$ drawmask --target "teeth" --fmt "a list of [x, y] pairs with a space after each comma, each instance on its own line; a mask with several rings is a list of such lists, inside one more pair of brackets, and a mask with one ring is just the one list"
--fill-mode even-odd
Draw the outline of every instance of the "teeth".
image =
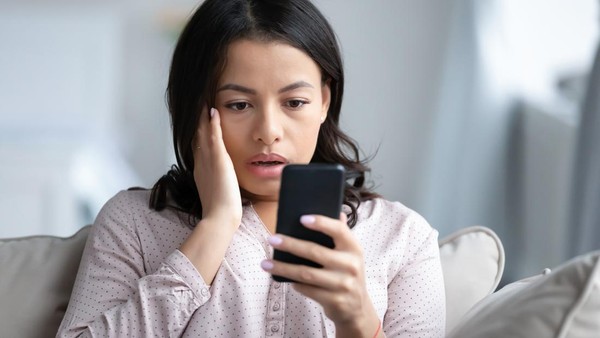
[[266, 166], [281, 164], [281, 162], [277, 161], [257, 161], [256, 164]]

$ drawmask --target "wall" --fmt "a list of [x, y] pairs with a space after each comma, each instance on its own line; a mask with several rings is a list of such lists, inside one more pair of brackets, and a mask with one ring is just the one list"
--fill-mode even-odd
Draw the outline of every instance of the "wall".
[[[0, 4], [0, 89], [1, 167], [0, 237], [23, 235], [34, 233], [68, 234], [92, 219], [104, 202], [120, 189], [138, 185], [149, 187], [165, 172], [173, 161], [164, 93], [177, 22], [186, 16], [198, 3], [191, 1], [158, 1], [150, 3], [137, 0], [80, 2], [61, 0], [50, 4], [34, 1]], [[322, 0], [315, 2], [331, 21], [341, 41], [347, 72], [347, 84], [341, 125], [360, 143], [366, 154], [374, 154], [372, 176], [380, 193], [414, 206], [419, 196], [418, 173], [422, 170], [425, 145], [427, 141], [437, 79], [442, 60], [451, 1], [360, 1]]]
[[427, 157], [428, 143], [431, 137], [433, 120], [448, 33], [453, 7], [456, 1], [331, 1], [323, 0], [317, 2], [331, 21], [341, 41], [344, 56], [347, 82], [341, 123], [351, 136], [358, 140], [367, 155], [376, 155], [372, 162], [372, 177], [379, 193], [390, 199], [399, 200], [412, 207], [417, 208], [423, 198], [422, 175]]
[[[341, 41], [346, 71], [346, 86], [341, 126], [359, 142], [366, 155], [373, 155], [371, 176], [377, 191], [422, 213], [442, 234], [477, 223], [491, 227], [499, 233], [507, 248], [510, 279], [533, 273], [562, 261], [568, 203], [567, 193], [570, 176], [569, 158], [577, 131], [575, 124], [556, 117], [554, 109], [538, 105], [540, 92], [555, 92], [557, 73], [585, 74], [598, 32], [594, 0], [561, 1], [531, 0], [525, 5], [517, 0], [378, 0], [372, 1], [314, 0], [331, 22]], [[198, 4], [194, 1], [141, 0], [97, 1], [56, 0], [52, 4], [31, 0], [0, 4], [0, 237], [42, 233], [66, 235], [92, 220], [104, 202], [119, 190], [134, 186], [150, 186], [174, 163], [164, 94], [176, 27]], [[519, 119], [514, 119], [514, 97], [526, 102]]]

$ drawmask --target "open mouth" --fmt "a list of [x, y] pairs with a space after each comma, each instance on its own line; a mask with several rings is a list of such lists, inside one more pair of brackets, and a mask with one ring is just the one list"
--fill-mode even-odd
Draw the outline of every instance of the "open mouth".
[[254, 164], [252, 165], [263, 166], [273, 166], [280, 165], [284, 164], [284, 162], [278, 161], [255, 161], [250, 163]]

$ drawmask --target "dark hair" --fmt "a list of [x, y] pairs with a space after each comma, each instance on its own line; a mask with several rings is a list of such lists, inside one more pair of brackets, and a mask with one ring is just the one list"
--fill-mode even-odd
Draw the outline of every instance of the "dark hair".
[[[261, 41], [282, 41], [305, 52], [320, 66], [323, 80], [330, 84], [331, 100], [328, 114], [320, 129], [316, 149], [311, 162], [339, 163], [345, 167], [348, 179], [354, 182], [346, 183], [344, 203], [351, 208], [348, 223], [350, 227], [356, 224], [356, 211], [361, 201], [379, 196], [365, 187], [365, 173], [370, 170], [359, 157], [359, 150], [354, 141], [338, 128], [343, 93], [344, 75], [338, 43], [331, 27], [319, 10], [308, 0], [207, 0], [195, 12], [181, 33], [173, 55], [167, 90], [167, 100], [171, 118], [175, 154], [177, 161], [166, 174], [159, 179], [152, 189], [149, 207], [159, 211], [168, 206], [200, 218], [203, 212], [193, 175], [194, 164], [192, 143], [197, 129], [201, 109], [205, 105], [213, 107], [217, 82], [225, 66], [225, 58], [229, 44], [240, 39], [253, 39]], [[176, 205], [168, 204], [171, 199]]]

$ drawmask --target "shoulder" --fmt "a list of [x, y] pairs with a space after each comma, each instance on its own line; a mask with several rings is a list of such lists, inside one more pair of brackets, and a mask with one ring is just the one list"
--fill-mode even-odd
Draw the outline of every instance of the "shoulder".
[[150, 191], [146, 190], [124, 190], [119, 192], [105, 203], [98, 214], [94, 223], [94, 228], [103, 227], [111, 228], [116, 227], [133, 229], [137, 220], [145, 218], [146, 214], [152, 211], [149, 207], [149, 201]]
[[128, 231], [138, 234], [152, 232], [154, 228], [187, 228], [186, 216], [175, 210], [168, 208], [160, 211], [150, 208], [150, 202], [151, 190], [127, 190], [121, 191], [107, 201], [100, 211], [94, 223], [94, 227], [123, 228]]
[[146, 190], [131, 190], [120, 192], [108, 200], [98, 215], [91, 229], [89, 239], [91, 250], [109, 252], [121, 252], [125, 256], [138, 261], [144, 257], [149, 260], [144, 263], [146, 271], [155, 271], [160, 263], [188, 237], [191, 230], [179, 218], [175, 211], [168, 210], [157, 211], [149, 207], [150, 191]]
[[357, 211], [358, 215], [357, 223], [352, 230], [363, 251], [367, 273], [371, 275], [373, 284], [376, 280], [386, 286], [406, 267], [416, 262], [423, 262], [432, 260], [439, 260], [438, 233], [419, 213], [399, 202], [394, 202], [378, 198], [361, 203]]
[[382, 244], [386, 243], [397, 248], [412, 248], [417, 249], [434, 238], [437, 240], [438, 232], [417, 212], [399, 202], [391, 201], [380, 198], [376, 198], [361, 203], [357, 211], [357, 223], [353, 231], [359, 235], [359, 237], [371, 243], [378, 243]]
[[428, 222], [417, 212], [399, 202], [386, 200], [382, 198], [375, 198], [361, 203], [357, 211], [357, 224], [368, 222], [372, 223], [375, 221], [380, 224], [384, 224], [388, 227], [398, 230], [405, 228], [409, 228], [416, 231], [420, 230], [429, 231], [432, 229]]
[[136, 216], [140, 216], [150, 211], [149, 204], [150, 191], [146, 190], [123, 190], [118, 193], [107, 201], [100, 211], [98, 216], [99, 218], [107, 216], [113, 218], [126, 219], [124, 218], [130, 219]]
[[149, 209], [149, 204], [150, 190], [122, 190], [115, 195], [106, 202], [104, 208], [114, 208], [137, 209]]

